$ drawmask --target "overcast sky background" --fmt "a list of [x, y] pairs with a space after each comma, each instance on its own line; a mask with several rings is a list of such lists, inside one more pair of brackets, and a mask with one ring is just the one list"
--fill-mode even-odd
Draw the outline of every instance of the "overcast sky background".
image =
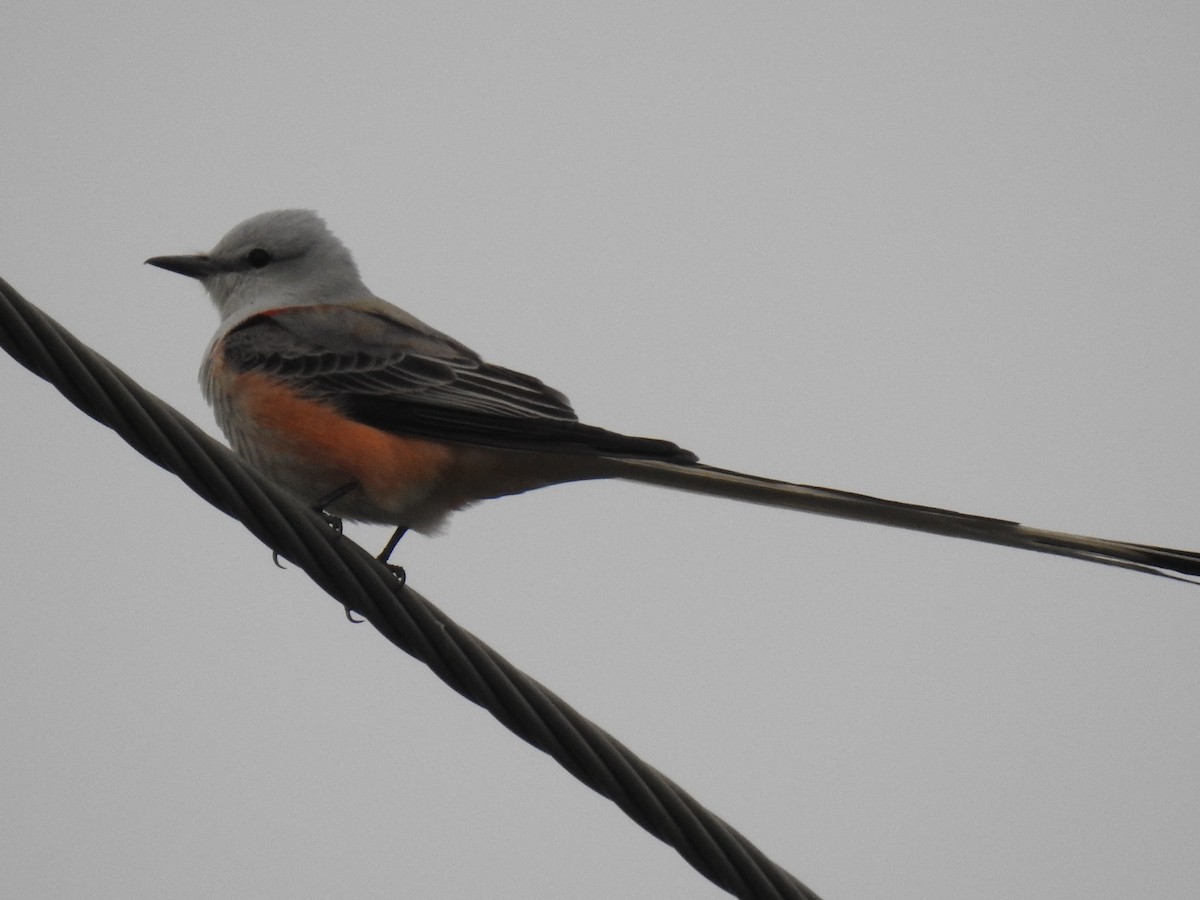
[[[1084, 533], [1200, 549], [1197, 384], [1200, 379], [1200, 4], [1170, 3], [724, 3], [72, 4], [10, 0], [1, 16], [0, 276], [154, 392], [215, 433], [195, 373], [217, 317], [196, 284], [141, 264], [150, 255], [205, 250], [240, 219], [273, 207], [314, 207], [351, 247], [370, 287], [500, 363], [538, 375], [570, 396], [585, 422], [673, 439], [713, 464]], [[1068, 560], [610, 482], [497, 501], [456, 517], [442, 538], [406, 538], [400, 553], [415, 588], [685, 787], [826, 898], [1195, 897], [1200, 888], [1200, 588]], [[11, 897], [724, 897], [669, 850], [363, 625], [223, 517], [5, 356], [0, 359], [0, 561], [6, 601], [0, 646], [0, 880]], [[351, 527], [350, 536], [377, 550], [386, 528]]]

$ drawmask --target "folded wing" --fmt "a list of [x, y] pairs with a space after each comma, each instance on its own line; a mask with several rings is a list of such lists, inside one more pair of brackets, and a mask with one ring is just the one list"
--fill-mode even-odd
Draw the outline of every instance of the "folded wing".
[[695, 455], [668, 441], [624, 435], [580, 423], [566, 397], [534, 377], [484, 362], [477, 354], [450, 338], [381, 313], [340, 306], [287, 308], [254, 316], [232, 330], [221, 344], [225, 364], [240, 372], [254, 371], [284, 380], [307, 397], [336, 406], [346, 417], [378, 429], [392, 433], [509, 449], [598, 455], [688, 463], [696, 461]]

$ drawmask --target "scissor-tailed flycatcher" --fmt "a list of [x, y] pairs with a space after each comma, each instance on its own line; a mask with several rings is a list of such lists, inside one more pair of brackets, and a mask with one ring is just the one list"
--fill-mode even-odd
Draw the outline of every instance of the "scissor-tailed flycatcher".
[[1172, 577], [1200, 575], [1200, 553], [1044, 531], [1012, 522], [769, 479], [702, 465], [695, 455], [668, 441], [624, 435], [580, 423], [565, 396], [535, 378], [484, 362], [478, 354], [375, 295], [364, 285], [348, 250], [314, 213], [302, 209], [263, 213], [236, 226], [208, 254], [154, 257], [147, 263], [200, 280], [219, 310], [222, 319], [200, 371], [203, 389], [235, 451], [264, 474], [302, 500], [336, 516], [398, 527], [381, 557], [385, 562], [405, 529], [431, 532], [452, 512], [476, 501], [580, 479], [621, 478], [752, 502], [1034, 550]]

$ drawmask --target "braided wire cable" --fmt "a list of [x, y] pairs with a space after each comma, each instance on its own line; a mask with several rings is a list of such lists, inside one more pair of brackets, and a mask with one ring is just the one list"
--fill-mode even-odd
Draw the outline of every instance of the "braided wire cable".
[[25, 367], [51, 383], [83, 412], [115, 431], [143, 456], [179, 477], [209, 503], [243, 523], [259, 540], [306, 572], [328, 594], [369, 621], [392, 643], [421, 661], [455, 691], [484, 708], [519, 737], [553, 757], [577, 779], [609, 799], [651, 834], [675, 848], [697, 871], [733, 895], [743, 898], [799, 898], [818, 900], [817, 895], [665, 776], [452, 620], [356, 544], [334, 532], [320, 517], [253, 471], [233, 453], [85, 345], [0, 279], [0, 345]]

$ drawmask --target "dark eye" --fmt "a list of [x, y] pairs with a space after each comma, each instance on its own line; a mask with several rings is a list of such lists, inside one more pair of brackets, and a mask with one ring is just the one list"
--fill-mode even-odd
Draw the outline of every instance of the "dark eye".
[[252, 267], [258, 269], [265, 267], [272, 261], [272, 257], [269, 252], [261, 248], [254, 248], [246, 256], [246, 262]]

